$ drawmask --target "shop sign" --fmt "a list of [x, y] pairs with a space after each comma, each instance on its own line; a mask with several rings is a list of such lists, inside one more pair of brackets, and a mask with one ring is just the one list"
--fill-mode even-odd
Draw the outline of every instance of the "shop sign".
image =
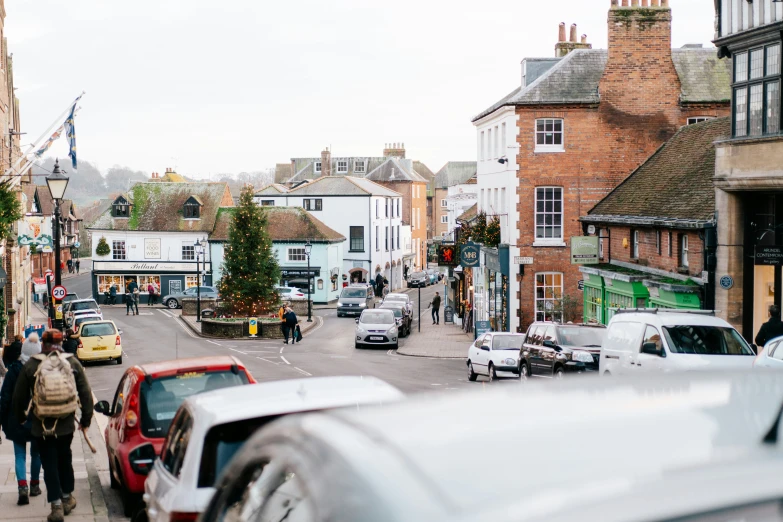
[[485, 259], [485, 267], [490, 270], [494, 272], [501, 272], [501, 268], [498, 254], [494, 252], [484, 249]]
[[479, 261], [480, 247], [472, 242], [467, 242], [460, 248], [460, 263], [462, 267], [475, 267], [479, 265]]
[[160, 262], [123, 262], [101, 261], [95, 261], [93, 264], [93, 271], [143, 271], [166, 272], [196, 272], [196, 263]]
[[316, 277], [320, 276], [320, 267], [311, 267], [308, 272], [307, 266], [303, 268], [281, 268], [281, 276], [285, 278], [296, 277]]
[[490, 321], [475, 321], [475, 328], [476, 338], [483, 335], [491, 330]]
[[599, 260], [599, 238], [596, 236], [577, 236], [571, 238], [571, 264], [598, 264]]
[[178, 294], [182, 292], [182, 280], [176, 279], [178, 280], [169, 280], [169, 294]]
[[755, 246], [755, 265], [779, 266], [783, 265], [783, 247], [773, 246]]
[[144, 255], [145, 259], [160, 259], [161, 255], [161, 238], [144, 238], [144, 248], [145, 252]]
[[583, 291], [584, 289], [584, 280], [578, 280], [577, 285], [577, 287], [579, 291]]
[[457, 266], [459, 262], [456, 245], [439, 245], [437, 253], [438, 259], [438, 266], [445, 266], [450, 267]]
[[534, 258], [532, 257], [527, 257], [515, 256], [514, 259], [514, 264], [521, 265], [530, 265], [534, 264]]

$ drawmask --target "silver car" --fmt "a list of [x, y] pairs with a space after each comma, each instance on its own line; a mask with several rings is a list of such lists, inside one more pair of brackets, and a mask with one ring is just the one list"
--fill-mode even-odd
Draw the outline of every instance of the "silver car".
[[[180, 293], [170, 294], [166, 295], [161, 302], [170, 309], [176, 309], [182, 307], [182, 298], [196, 298], [198, 295], [198, 291], [197, 287], [192, 287]], [[203, 299], [208, 298], [212, 298], [216, 299], [220, 297], [216, 287], [206, 286], [202, 286], [200, 290], [200, 297]]]
[[355, 342], [355, 348], [360, 348], [367, 345], [376, 346], [387, 346], [397, 350], [398, 346], [398, 327], [393, 311], [388, 309], [379, 309], [365, 309], [356, 321]]
[[405, 293], [389, 293], [384, 297], [383, 302], [384, 304], [388, 302], [396, 302], [403, 303], [407, 309], [408, 313], [412, 313], [412, 307], [413, 303], [411, 300], [409, 295]]

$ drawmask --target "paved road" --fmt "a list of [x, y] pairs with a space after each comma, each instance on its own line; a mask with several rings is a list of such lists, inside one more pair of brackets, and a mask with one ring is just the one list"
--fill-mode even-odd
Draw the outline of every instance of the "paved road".
[[[140, 306], [140, 316], [126, 316], [124, 305], [102, 306], [105, 317], [114, 320], [123, 333], [124, 360], [122, 365], [99, 363], [86, 365], [88, 378], [98, 399], [111, 401], [122, 373], [131, 365], [176, 358], [220, 354], [233, 354], [244, 362], [259, 382], [265, 381], [339, 375], [365, 375], [378, 377], [398, 387], [406, 393], [416, 393], [436, 390], [479, 389], [486, 384], [468, 382], [464, 362], [460, 360], [429, 359], [400, 356], [393, 350], [373, 349], [355, 350], [353, 340], [355, 324], [353, 318], [337, 318], [334, 309], [317, 310], [313, 319], [317, 323], [300, 345], [283, 345], [281, 341], [213, 341], [197, 337], [177, 318], [177, 314], [161, 307]], [[108, 487], [108, 475], [104, 466], [99, 464], [111, 520], [122, 520], [119, 495]], [[65, 281], [68, 291], [86, 297], [90, 295], [90, 276], [86, 274]], [[442, 286], [422, 289], [422, 316], [428, 320], [426, 306], [436, 289], [442, 291]], [[411, 337], [400, 343], [415, 342], [416, 326]], [[415, 300], [419, 291], [410, 291]], [[512, 378], [509, 383], [520, 382]]]

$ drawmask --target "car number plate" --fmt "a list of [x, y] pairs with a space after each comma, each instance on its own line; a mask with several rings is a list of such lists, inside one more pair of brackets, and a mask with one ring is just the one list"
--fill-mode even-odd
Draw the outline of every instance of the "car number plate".
[[96, 350], [105, 350], [108, 348], [105, 346], [97, 346], [93, 349]]
[[370, 340], [382, 341], [383, 339], [383, 337], [379, 336], [372, 336], [371, 335]]

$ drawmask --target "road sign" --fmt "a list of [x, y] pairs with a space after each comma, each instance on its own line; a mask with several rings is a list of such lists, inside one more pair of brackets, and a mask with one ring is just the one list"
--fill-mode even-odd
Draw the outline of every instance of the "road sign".
[[74, 243], [74, 247], [79, 248], [81, 245], [81, 243], [77, 241], [77, 242]]
[[521, 265], [530, 265], [534, 264], [534, 258], [532, 257], [525, 257], [515, 256], [514, 259], [514, 264]]
[[55, 319], [58, 320], [62, 320], [63, 318], [63, 305], [61, 304], [57, 304], [55, 310]]
[[256, 337], [257, 335], [257, 318], [249, 318], [249, 331], [250, 337]]
[[467, 242], [460, 248], [460, 264], [464, 267], [473, 267], [478, 266], [480, 260], [479, 255], [480, 251], [479, 246], [472, 242]]
[[579, 291], [583, 291], [584, 289], [584, 280], [580, 280], [577, 282], [577, 286]]
[[57, 300], [61, 300], [67, 295], [67, 291], [65, 287], [60, 285], [61, 286], [55, 286], [52, 290], [52, 297], [53, 297]]

